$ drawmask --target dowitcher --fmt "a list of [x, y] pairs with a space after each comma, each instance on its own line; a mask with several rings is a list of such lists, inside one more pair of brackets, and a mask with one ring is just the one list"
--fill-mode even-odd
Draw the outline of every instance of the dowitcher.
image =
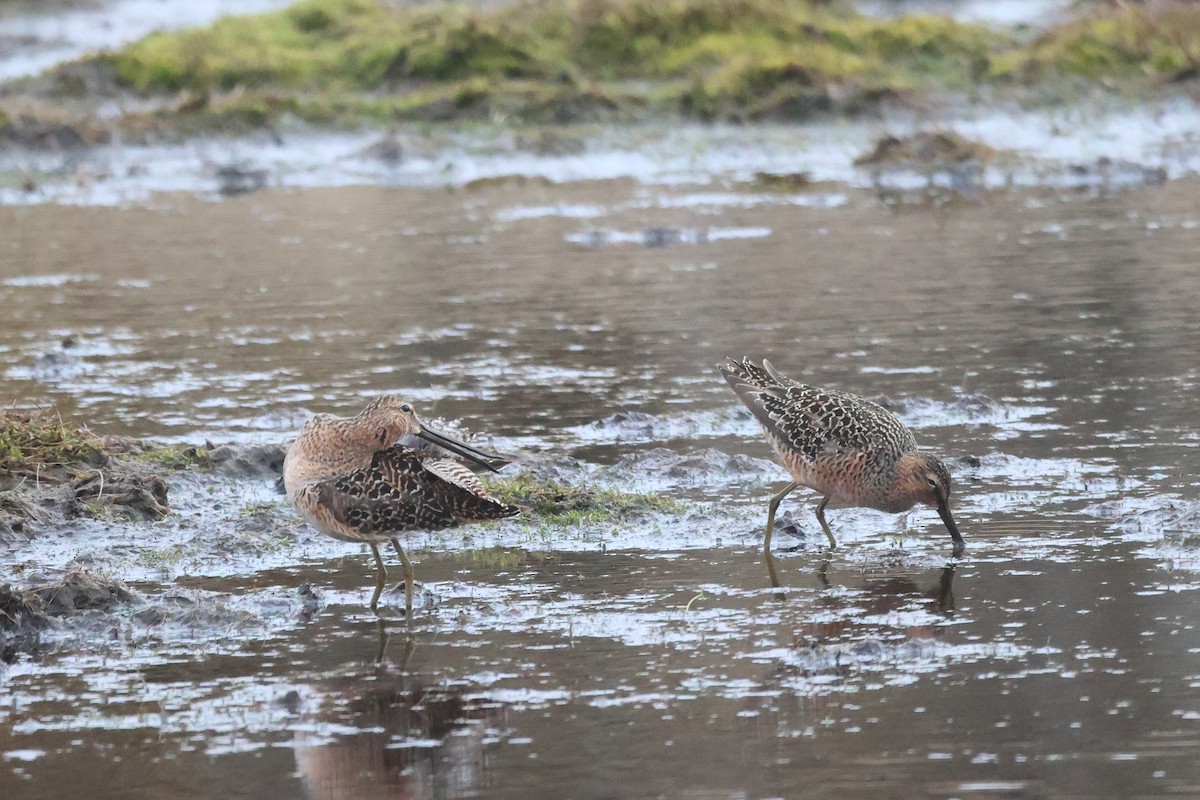
[[463, 523], [504, 518], [520, 513], [518, 508], [491, 498], [474, 470], [458, 460], [415, 446], [414, 436], [467, 459], [481, 468], [497, 472], [507, 460], [430, 429], [421, 422], [410, 404], [395, 395], [385, 395], [370, 401], [360, 414], [347, 418], [322, 413], [310, 418], [289, 450], [284, 463], [284, 483], [290, 501], [315, 529], [339, 540], [368, 544], [377, 566], [377, 580], [370, 606], [375, 611], [388, 574], [378, 548], [390, 540], [405, 569], [405, 609], [411, 615], [413, 592], [413, 568], [399, 541], [398, 534], [413, 530], [437, 530]]
[[759, 367], [745, 357], [740, 362], [731, 358], [718, 367], [732, 389], [765, 428], [769, 444], [794, 480], [770, 501], [763, 548], [768, 560], [775, 515], [780, 501], [801, 484], [823, 495], [815, 514], [833, 549], [837, 543], [823, 512], [831, 501], [840, 506], [865, 507], [893, 513], [905, 512], [920, 503], [936, 508], [953, 540], [955, 554], [961, 553], [964, 543], [950, 510], [951, 476], [944, 462], [934, 455], [918, 452], [915, 437], [893, 413], [857, 395], [801, 384], [781, 374], [765, 359]]

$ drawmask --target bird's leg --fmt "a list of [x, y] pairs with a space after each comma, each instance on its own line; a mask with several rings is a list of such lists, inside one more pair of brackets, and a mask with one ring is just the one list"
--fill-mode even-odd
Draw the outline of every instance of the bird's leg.
[[[772, 588], [779, 588], [780, 584], [776, 570], [774, 557], [768, 548], [764, 552], [764, 558], [768, 571], [770, 584]], [[782, 599], [784, 595], [780, 594], [779, 597]]]
[[771, 540], [773, 530], [775, 515], [779, 504], [786, 496], [798, 487], [798, 483], [792, 482], [778, 494], [772, 497], [769, 503], [769, 508], [767, 524], [764, 539], [764, 551], [769, 557]]
[[382, 663], [384, 655], [389, 638], [383, 618], [378, 616], [376, 620], [379, 643], [375, 660], [375, 664], [378, 665]]
[[383, 590], [385, 582], [387, 578], [387, 571], [377, 546], [373, 543], [369, 544], [377, 566], [377, 578], [375, 590], [370, 603], [370, 607], [372, 611], [377, 613], [378, 600]]
[[824, 515], [824, 511], [829, 501], [829, 496], [824, 496], [816, 509], [816, 515], [822, 528], [829, 540], [831, 550], [836, 549], [837, 545], [834, 535], [827, 523]]
[[401, 547], [397, 538], [393, 538], [391, 541], [401, 561], [405, 571], [405, 602], [406, 616], [411, 617], [414, 586], [414, 574], [411, 562]]

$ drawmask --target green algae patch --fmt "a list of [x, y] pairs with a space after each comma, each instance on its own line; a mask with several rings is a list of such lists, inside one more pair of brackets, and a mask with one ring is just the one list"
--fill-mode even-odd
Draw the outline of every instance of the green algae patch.
[[537, 481], [525, 474], [510, 480], [490, 479], [485, 482], [493, 497], [505, 503], [522, 507], [526, 514], [539, 521], [551, 524], [571, 524], [629, 519], [653, 513], [679, 513], [683, 508], [677, 501], [655, 494], [643, 494], [596, 488], [588, 485], [570, 485], [554, 481]]
[[473, 565], [494, 569], [512, 569], [528, 565], [538, 565], [556, 562], [560, 558], [556, 553], [534, 550], [523, 547], [493, 546], [468, 550]]
[[219, 107], [239, 126], [290, 112], [310, 122], [343, 123], [349, 119], [406, 120], [511, 119], [562, 124], [649, 113], [688, 114], [704, 118], [803, 117], [815, 112], [864, 108], [884, 98], [920, 89], [957, 89], [989, 71], [991, 60], [1013, 46], [1009, 36], [986, 27], [926, 16], [876, 21], [841, 6], [794, 0], [530, 0], [483, 9], [452, 5], [395, 6], [373, 0], [305, 0], [282, 11], [220, 20], [205, 29], [151, 35], [117, 53], [98, 57], [125, 85], [141, 92], [186, 92], [187, 100], [162, 113], [220, 124]]
[[732, 117], [800, 119], [828, 111], [862, 111], [878, 106], [881, 101], [923, 90], [967, 90], [988, 70], [991, 58], [1012, 44], [1009, 38], [990, 29], [935, 17], [917, 16], [885, 21], [828, 12], [812, 12], [800, 35], [781, 37], [725, 35], [700, 42], [711, 69], [694, 72], [690, 90], [681, 98], [684, 111], [706, 119]]
[[1193, 79], [1200, 74], [1200, 8], [1191, 3], [1168, 3], [1149, 6], [1122, 3], [1115, 6], [1103, 6], [1086, 12], [1079, 18], [1048, 30], [1024, 47], [995, 59], [989, 70], [990, 76], [1019, 80], [1028, 83], [1064, 76], [1104, 82], [1124, 82], [1140, 86], [1147, 78], [1167, 81]]
[[40, 475], [44, 472], [75, 466], [93, 467], [105, 464], [109, 459], [102, 441], [84, 429], [68, 423], [54, 409], [20, 410], [10, 408], [0, 411], [0, 472], [21, 478]]
[[140, 449], [121, 455], [122, 460], [142, 464], [154, 466], [173, 471], [207, 469], [212, 468], [212, 461], [206, 448], [183, 445], [169, 445], [161, 446], [147, 445]]

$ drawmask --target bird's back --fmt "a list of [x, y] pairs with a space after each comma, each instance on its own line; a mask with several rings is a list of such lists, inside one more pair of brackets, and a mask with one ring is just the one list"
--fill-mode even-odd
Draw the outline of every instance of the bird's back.
[[797, 481], [843, 501], [864, 505], [876, 505], [877, 485], [900, 456], [918, 448], [914, 436], [895, 415], [878, 405], [853, 394], [802, 384], [778, 373], [767, 360], [759, 367], [743, 357], [740, 361], [729, 359], [719, 369], [736, 394], [765, 428], [772, 448]]

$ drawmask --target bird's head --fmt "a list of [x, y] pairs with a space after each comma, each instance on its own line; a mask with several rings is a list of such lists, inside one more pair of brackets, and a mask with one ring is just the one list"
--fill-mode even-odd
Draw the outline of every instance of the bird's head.
[[359, 416], [368, 429], [376, 431], [381, 450], [390, 447], [408, 436], [416, 436], [469, 460], [491, 471], [496, 471], [509, 462], [498, 454], [488, 453], [458, 439], [429, 429], [419, 418], [413, 406], [398, 395], [381, 395], [369, 402]]
[[900, 482], [903, 487], [904, 500], [908, 503], [907, 507], [920, 503], [936, 508], [940, 516], [951, 535], [956, 551], [960, 551], [964, 545], [963, 539], [953, 518], [949, 503], [951, 493], [952, 481], [949, 470], [941, 459], [931, 454], [921, 453], [907, 454], [901, 461]]

